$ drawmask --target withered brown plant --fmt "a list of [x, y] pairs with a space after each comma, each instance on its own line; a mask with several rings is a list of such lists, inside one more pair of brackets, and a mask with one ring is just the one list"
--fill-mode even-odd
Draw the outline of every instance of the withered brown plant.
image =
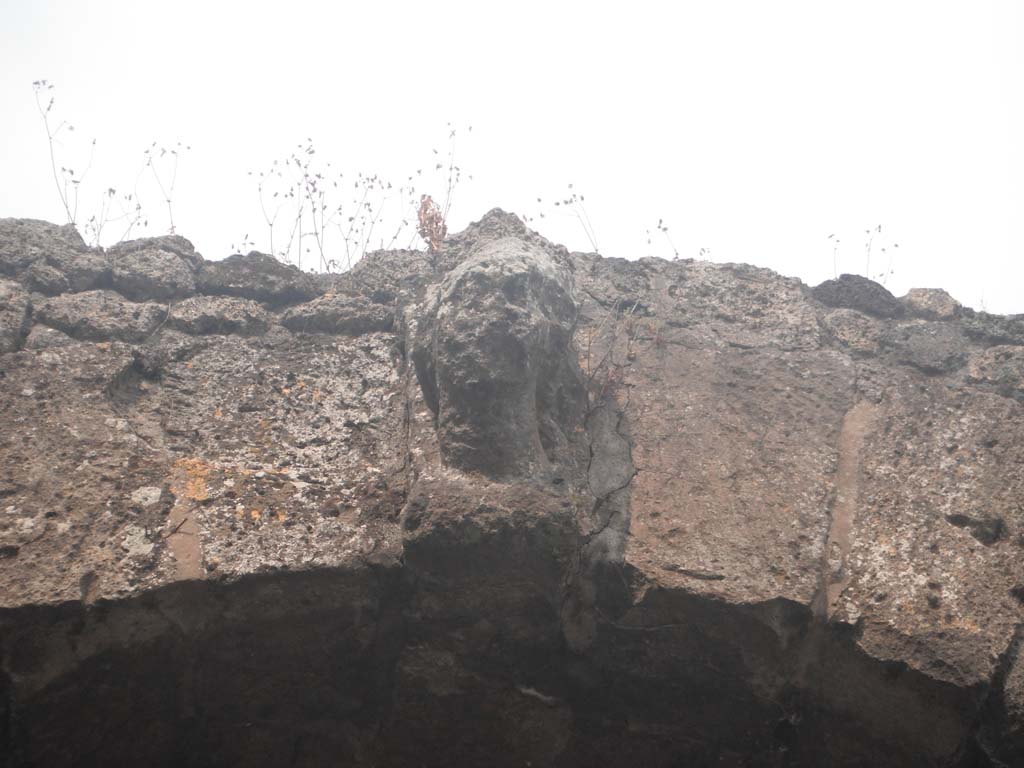
[[430, 195], [423, 194], [421, 200], [418, 216], [419, 225], [418, 233], [427, 244], [430, 251], [434, 253], [438, 252], [447, 234], [447, 227], [443, 213], [433, 200]]

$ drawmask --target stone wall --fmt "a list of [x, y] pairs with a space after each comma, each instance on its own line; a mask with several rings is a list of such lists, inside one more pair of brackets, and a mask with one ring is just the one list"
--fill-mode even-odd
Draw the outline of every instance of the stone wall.
[[8, 765], [700, 766], [1000, 766], [1024, 761], [1024, 486], [1024, 318], [986, 315], [961, 307], [943, 291], [915, 290], [900, 299], [866, 279], [848, 275], [813, 288], [756, 267], [684, 261], [606, 259], [552, 245], [509, 214], [493, 210], [430, 258], [416, 251], [374, 252], [341, 277], [305, 274], [258, 253], [206, 262], [183, 237], [161, 237], [90, 250], [72, 229], [30, 220], [0, 220], [0, 633], [3, 754]]

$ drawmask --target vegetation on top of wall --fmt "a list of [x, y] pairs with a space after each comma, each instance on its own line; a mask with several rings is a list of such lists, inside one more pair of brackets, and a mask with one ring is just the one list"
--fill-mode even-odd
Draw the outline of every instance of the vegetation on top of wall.
[[[434, 148], [432, 162], [396, 182], [375, 173], [344, 174], [320, 155], [311, 137], [295, 145], [294, 149], [259, 170], [247, 172], [255, 183], [254, 197], [263, 221], [262, 233], [247, 233], [231, 246], [235, 251], [260, 250], [303, 270], [346, 272], [371, 249], [413, 248], [419, 242], [433, 255], [447, 237], [447, 225], [457, 189], [465, 176], [456, 159], [457, 129], [448, 123], [446, 152]], [[121, 242], [154, 226], [175, 234], [175, 193], [180, 162], [192, 147], [179, 141], [164, 144], [154, 141], [142, 150], [137, 172], [127, 187], [100, 186], [98, 193], [90, 182], [97, 143], [93, 138], [84, 146], [74, 140], [75, 126], [56, 112], [55, 85], [47, 80], [33, 81], [35, 99], [48, 143], [50, 170], [66, 221], [76, 227], [90, 246]], [[585, 196], [570, 183], [565, 194], [547, 202], [537, 196], [537, 211], [522, 215], [527, 224], [561, 215], [575, 220], [594, 253], [600, 252], [596, 230], [585, 205]], [[885, 284], [894, 272], [894, 258], [900, 244], [891, 242], [880, 224], [863, 232], [863, 275]], [[666, 257], [676, 259], [681, 256], [662, 217], [646, 232], [646, 244], [653, 247], [656, 239], [668, 247]], [[838, 279], [843, 254], [841, 237], [830, 233], [832, 271]], [[443, 203], [423, 188], [444, 190]], [[711, 249], [704, 247], [696, 257], [710, 259]]]

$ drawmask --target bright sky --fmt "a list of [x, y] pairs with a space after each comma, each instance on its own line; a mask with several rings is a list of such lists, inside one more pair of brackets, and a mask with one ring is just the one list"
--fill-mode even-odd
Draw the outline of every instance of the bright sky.
[[[833, 276], [833, 235], [837, 236], [839, 272], [892, 271], [885, 284], [898, 295], [915, 286], [944, 287], [965, 304], [998, 312], [1024, 312], [1024, 11], [1019, 0], [779, 0], [710, 0], [699, 2], [402, 2], [382, 0], [347, 2], [0, 0], [0, 215], [65, 220], [50, 170], [48, 144], [30, 84], [41, 78], [55, 84], [54, 123], [66, 118], [77, 130], [57, 136], [57, 164], [84, 169], [91, 138], [97, 138], [95, 158], [81, 189], [80, 222], [98, 212], [102, 189], [133, 190], [150, 143], [191, 145], [181, 158], [172, 206], [177, 227], [208, 259], [227, 256], [246, 234], [259, 250], [270, 250], [251, 169], [257, 171], [312, 138], [317, 160], [347, 174], [360, 171], [400, 182], [422, 168], [419, 190], [445, 197], [432, 152], [448, 153], [447, 122], [457, 127], [455, 153], [465, 177], [456, 190], [448, 227], [454, 232], [495, 206], [536, 217], [531, 226], [575, 250], [592, 249], [579, 219], [549, 205], [572, 189], [582, 194], [600, 252], [609, 256], [673, 255], [665, 236], [646, 237], [662, 218], [680, 255], [756, 264], [815, 283]], [[169, 224], [150, 176], [137, 182], [155, 235]], [[877, 228], [870, 264], [866, 263], [865, 230]]]

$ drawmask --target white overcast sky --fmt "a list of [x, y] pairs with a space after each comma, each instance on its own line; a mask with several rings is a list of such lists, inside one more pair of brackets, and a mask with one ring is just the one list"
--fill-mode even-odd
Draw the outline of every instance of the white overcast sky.
[[[682, 256], [757, 264], [814, 284], [833, 275], [832, 233], [840, 239], [839, 271], [865, 273], [864, 230], [882, 225], [870, 268], [873, 273], [894, 256], [887, 286], [898, 295], [915, 286], [944, 287], [965, 304], [998, 312], [1024, 312], [1024, 5], [1018, 0], [936, 0], [631, 2], [345, 2], [0, 0], [0, 215], [62, 220], [31, 82], [44, 77], [56, 85], [54, 111], [78, 129], [61, 135], [58, 161], [83, 167], [89, 138], [97, 138], [95, 159], [84, 189], [79, 218], [90, 216], [104, 187], [131, 188], [150, 142], [187, 144], [174, 195], [176, 225], [208, 259], [225, 257], [244, 235], [269, 249], [250, 171], [266, 166], [309, 137], [335, 169], [373, 173], [398, 181], [433, 164], [432, 148], [447, 152], [446, 123], [457, 126], [456, 161], [473, 179], [458, 186], [449, 223], [454, 232], [494, 207], [536, 216], [535, 229], [573, 249], [591, 249], [579, 221], [545, 206], [572, 185], [582, 193], [601, 253], [610, 256], [672, 255], [664, 238], [648, 244], [646, 233], [662, 218]], [[142, 185], [154, 234], [167, 230], [158, 199]], [[420, 190], [444, 196], [439, 182], [429, 178]]]

